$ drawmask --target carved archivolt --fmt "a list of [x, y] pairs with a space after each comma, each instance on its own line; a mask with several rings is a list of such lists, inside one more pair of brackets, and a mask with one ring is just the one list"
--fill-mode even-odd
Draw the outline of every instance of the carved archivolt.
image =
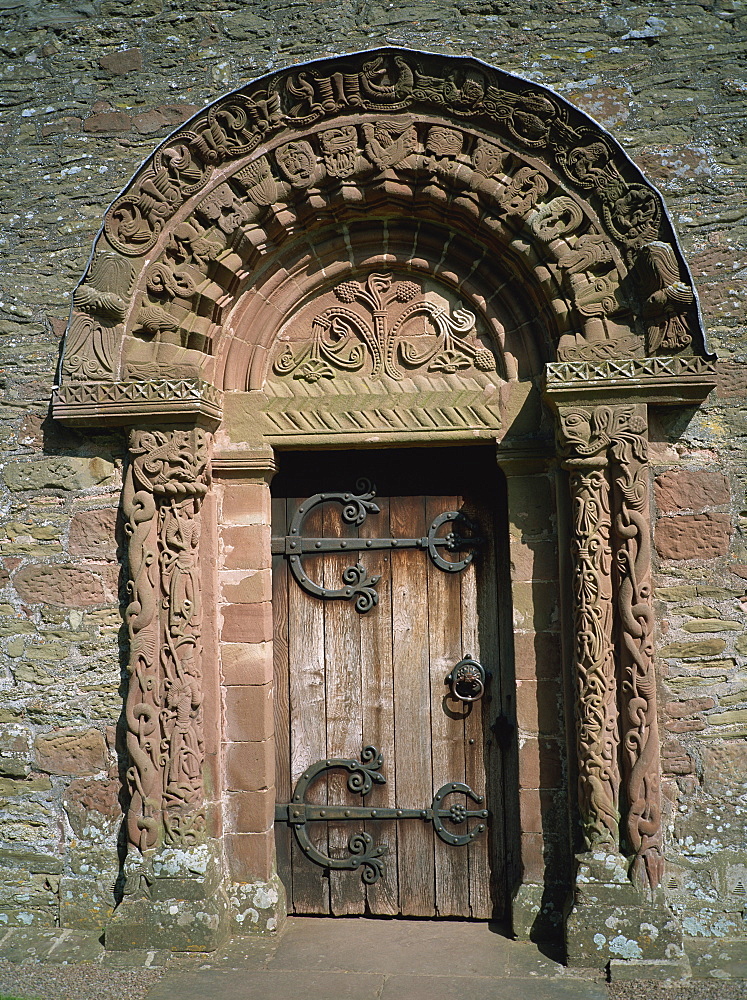
[[436, 227], [439, 216], [466, 233], [486, 252], [534, 271], [538, 292], [555, 319], [557, 358], [575, 360], [703, 349], [691, 284], [657, 193], [603, 131], [554, 95], [476, 62], [386, 50], [284, 70], [219, 100], [164, 143], [108, 211], [88, 276], [78, 290], [62, 368], [65, 381], [121, 379], [210, 377], [211, 358], [222, 353], [218, 340], [231, 310], [262, 258], [295, 241], [300, 233], [372, 217], [386, 204], [383, 217], [427, 215]]
[[[575, 661], [578, 694], [577, 717], [580, 810], [587, 846], [633, 854], [632, 877], [640, 885], [658, 886], [663, 872], [659, 748], [655, 683], [647, 451], [645, 406], [562, 407], [559, 412], [561, 444], [570, 473], [574, 517]], [[621, 744], [626, 812], [622, 837], [618, 828], [621, 780], [618, 759]], [[618, 718], [618, 686], [615, 673], [615, 643], [620, 650], [622, 707]], [[616, 573], [616, 628], [613, 624], [613, 557]]]
[[203, 837], [205, 825], [202, 782], [203, 762], [201, 658], [202, 654], [200, 585], [198, 573], [201, 503], [207, 489], [208, 440], [204, 430], [132, 430], [129, 442], [130, 459], [123, 494], [128, 550], [130, 602], [125, 613], [130, 640], [129, 685], [126, 704], [127, 744], [131, 762], [127, 777], [131, 800], [127, 816], [127, 839], [145, 858], [163, 842], [182, 845], [197, 843]]

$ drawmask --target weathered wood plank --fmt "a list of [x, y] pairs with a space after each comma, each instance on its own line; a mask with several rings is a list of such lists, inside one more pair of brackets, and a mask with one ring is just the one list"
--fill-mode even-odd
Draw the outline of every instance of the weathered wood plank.
[[[392, 582], [393, 664], [396, 715], [397, 805], [403, 807], [428, 806], [433, 796], [430, 737], [430, 701], [426, 562], [422, 554], [410, 549], [391, 552]], [[398, 824], [398, 869], [401, 912], [406, 915], [433, 916], [435, 912], [434, 888], [435, 884], [433, 834], [432, 826], [410, 821]], [[392, 536], [421, 537], [427, 532], [424, 497], [391, 497], [390, 516]]]
[[[374, 807], [396, 807], [396, 768], [394, 719], [392, 644], [391, 568], [389, 553], [381, 550], [364, 553], [363, 560], [368, 572], [382, 576], [378, 586], [379, 602], [376, 608], [361, 617], [361, 660], [363, 695], [363, 742], [378, 747], [384, 754], [383, 772], [387, 784], [375, 785], [365, 802]], [[367, 888], [368, 911], [376, 915], [395, 915], [399, 913], [397, 874], [397, 847], [398, 825], [396, 821], [374, 821], [366, 824], [365, 830], [373, 837], [375, 844], [388, 844], [389, 852], [385, 859], [386, 871], [379, 881]], [[376, 502], [380, 508], [379, 515], [370, 515], [360, 529], [360, 537], [391, 537], [388, 497], [377, 497]]]
[[[324, 626], [324, 606], [321, 600], [304, 592], [294, 579], [289, 580], [289, 618], [291, 625], [289, 633], [290, 681], [290, 739], [291, 779], [293, 787], [306, 768], [324, 758], [327, 752]], [[303, 855], [294, 839], [292, 850], [294, 911], [300, 913], [329, 914], [329, 883], [323, 870]], [[321, 537], [323, 530], [323, 511], [318, 507], [307, 516], [304, 527], [306, 534]], [[326, 824], [309, 824], [311, 842], [326, 855], [328, 846]], [[309, 800], [326, 803], [326, 784], [320, 780], [310, 788]], [[307, 496], [289, 499], [288, 505], [291, 516]]]
[[[447, 573], [435, 566], [426, 556], [428, 595], [432, 751], [434, 792], [447, 781], [465, 781], [465, 718], [473, 709], [453, 697], [444, 680], [463, 655], [460, 574]], [[439, 916], [469, 916], [469, 868], [466, 848], [448, 845], [436, 836], [435, 841], [435, 876], [436, 910]], [[453, 496], [426, 498], [426, 523], [430, 524], [436, 516], [445, 511], [459, 509], [460, 498]], [[464, 801], [464, 795], [451, 795], [445, 802], [447, 806]], [[464, 833], [464, 825], [455, 826], [447, 821], [446, 827], [456, 833]]]
[[[361, 627], [359, 614], [351, 601], [331, 599], [321, 600], [324, 610], [324, 632], [327, 720], [327, 757], [359, 758], [362, 746]], [[365, 911], [365, 888], [359, 871], [329, 871], [331, 913], [335, 915], [357, 914]], [[310, 561], [323, 566], [324, 587], [337, 588], [343, 585], [342, 575], [346, 568], [356, 562], [356, 554], [326, 554]], [[357, 536], [357, 528], [342, 521], [342, 507], [337, 502], [324, 505], [324, 537], [352, 538]], [[346, 857], [349, 853], [348, 838], [363, 826], [345, 822], [326, 825], [330, 857]], [[328, 801], [332, 804], [361, 804], [362, 800], [347, 789], [348, 772], [336, 770], [328, 773]]]

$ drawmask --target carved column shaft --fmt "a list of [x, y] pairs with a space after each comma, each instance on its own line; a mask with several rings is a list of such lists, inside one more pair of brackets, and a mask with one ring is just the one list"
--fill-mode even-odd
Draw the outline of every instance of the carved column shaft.
[[579, 803], [586, 848], [617, 852], [619, 841], [619, 775], [615, 664], [613, 642], [613, 610], [610, 494], [606, 455], [594, 452], [584, 434], [579, 440], [576, 435], [588, 425], [577, 417], [580, 411], [570, 411], [560, 415], [568, 456], [565, 463], [570, 472], [573, 518], [574, 659], [577, 695], [577, 738], [579, 777]]
[[127, 622], [130, 644], [129, 685], [126, 703], [127, 745], [130, 758], [127, 780], [131, 798], [127, 816], [127, 842], [146, 858], [163, 842], [184, 845], [196, 844], [203, 837], [205, 824], [202, 781], [204, 757], [202, 729], [201, 614], [199, 570], [200, 507], [207, 488], [208, 437], [198, 428], [190, 430], [131, 431], [129, 442], [130, 460], [123, 493], [129, 564]]
[[615, 529], [622, 699], [623, 762], [627, 811], [625, 827], [626, 847], [635, 854], [630, 876], [637, 885], [658, 886], [663, 874], [660, 786], [660, 761], [654, 659], [654, 623], [651, 574], [651, 539], [645, 406], [629, 407], [628, 433], [620, 434], [610, 449], [615, 489]]
[[[602, 848], [634, 854], [631, 876], [637, 884], [658, 885], [663, 870], [660, 793], [660, 772], [653, 646], [651, 551], [645, 406], [622, 405], [560, 408], [560, 432], [566, 467], [570, 472], [574, 520], [574, 572], [575, 664], [578, 696], [577, 715], [580, 809], [587, 849]], [[621, 805], [626, 813], [622, 846], [618, 826]], [[619, 760], [621, 744], [625, 788], [622, 795]], [[613, 551], [616, 576], [614, 589], [612, 575]], [[611, 493], [614, 498], [614, 517], [611, 512]]]

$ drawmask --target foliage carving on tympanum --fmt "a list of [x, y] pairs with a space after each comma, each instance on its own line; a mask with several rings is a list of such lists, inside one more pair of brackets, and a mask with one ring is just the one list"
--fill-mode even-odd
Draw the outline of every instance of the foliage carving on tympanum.
[[[451, 314], [441, 305], [428, 299], [419, 284], [410, 280], [394, 281], [391, 273], [371, 273], [364, 281], [348, 280], [336, 286], [333, 292], [342, 305], [329, 306], [313, 318], [310, 340], [295, 350], [287, 344], [274, 362], [274, 372], [310, 382], [334, 378], [338, 372], [358, 373], [368, 364], [372, 377], [388, 376], [399, 382], [408, 371], [424, 368], [431, 373], [448, 374], [474, 366], [483, 371], [495, 371], [496, 365], [492, 352], [480, 344], [475, 335], [475, 315], [464, 308], [455, 308]], [[424, 323], [426, 336], [415, 333], [409, 323], [418, 318]], [[356, 303], [364, 306], [366, 312], [351, 308]], [[417, 341], [420, 336], [425, 346], [419, 347]]]

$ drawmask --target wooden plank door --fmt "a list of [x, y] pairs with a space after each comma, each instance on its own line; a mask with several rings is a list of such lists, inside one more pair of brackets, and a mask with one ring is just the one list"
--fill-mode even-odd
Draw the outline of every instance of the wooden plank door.
[[[359, 871], [334, 871], [313, 863], [300, 849], [287, 822], [276, 824], [279, 871], [287, 890], [292, 913], [465, 917], [485, 919], [502, 915], [504, 842], [502, 761], [491, 728], [502, 701], [497, 629], [499, 593], [496, 550], [494, 482], [483, 449], [462, 449], [455, 464], [453, 449], [284, 456], [274, 484], [273, 537], [285, 537], [298, 506], [313, 493], [354, 489], [357, 475], [364, 472], [377, 481], [376, 504], [380, 508], [358, 527], [343, 522], [340, 503], [326, 503], [310, 514], [302, 526], [304, 536], [332, 538], [423, 538], [439, 513], [461, 509], [478, 524], [483, 541], [474, 563], [460, 573], [443, 572], [422, 549], [381, 550], [304, 556], [304, 568], [311, 578], [324, 587], [340, 587], [342, 571], [359, 559], [369, 574], [379, 575], [377, 606], [361, 615], [350, 601], [322, 599], [304, 591], [289, 572], [286, 556], [274, 556], [274, 594], [278, 802], [289, 803], [298, 778], [317, 760], [360, 757], [363, 746], [374, 745], [383, 752], [385, 784], [376, 784], [364, 800], [350, 793], [343, 771], [329, 772], [312, 785], [307, 802], [403, 809], [430, 807], [435, 791], [449, 782], [466, 782], [490, 810], [487, 831], [466, 846], [450, 846], [436, 836], [432, 824], [415, 818], [307, 823], [312, 843], [329, 858], [346, 856], [350, 835], [365, 830], [377, 844], [388, 845], [384, 875], [371, 885], [364, 882]], [[477, 658], [491, 674], [486, 697], [470, 706], [453, 698], [444, 678], [465, 655]], [[460, 794], [445, 801], [446, 807], [458, 802], [477, 808]], [[455, 834], [466, 829], [445, 822]]]

